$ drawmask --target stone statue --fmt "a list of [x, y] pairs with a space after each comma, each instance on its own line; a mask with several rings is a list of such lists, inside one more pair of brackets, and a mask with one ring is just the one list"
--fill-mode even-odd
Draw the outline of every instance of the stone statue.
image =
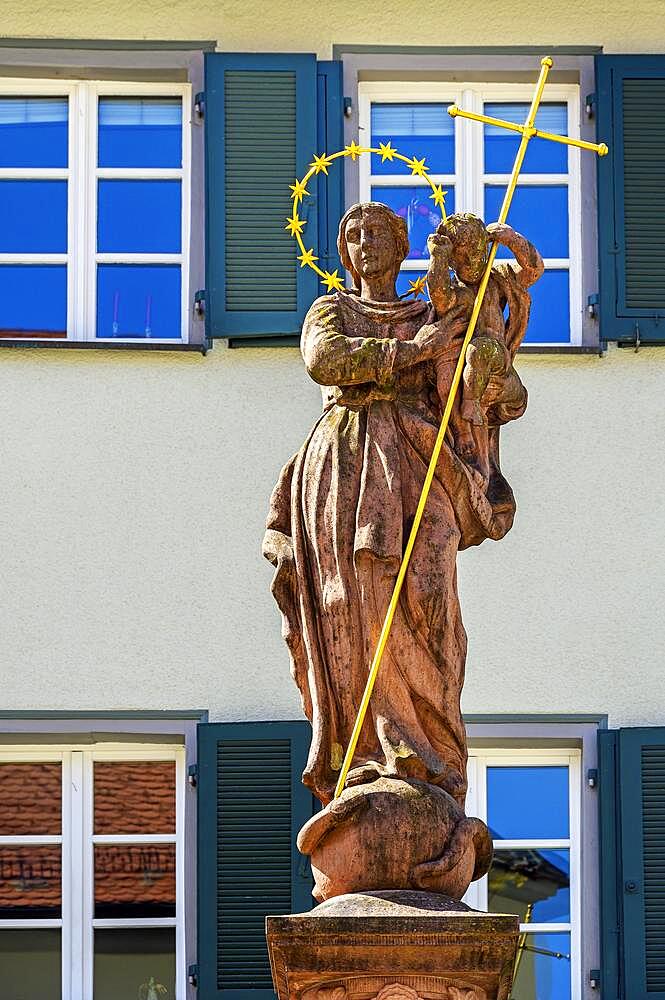
[[[460, 705], [467, 646], [455, 579], [457, 552], [489, 538], [500, 539], [512, 526], [516, 502], [499, 466], [499, 428], [524, 413], [528, 396], [511, 363], [526, 331], [530, 301], [527, 288], [543, 271], [539, 253], [507, 225], [488, 227], [471, 215], [452, 215], [430, 239], [429, 303], [398, 299], [395, 280], [409, 249], [405, 221], [379, 202], [350, 207], [339, 226], [338, 249], [356, 288], [324, 296], [312, 305], [303, 324], [301, 350], [308, 373], [323, 389], [323, 411], [298, 453], [284, 467], [271, 499], [263, 552], [276, 568], [272, 589], [283, 617], [283, 633], [313, 737], [303, 780], [326, 808], [302, 828], [298, 847], [312, 857], [318, 899], [369, 889], [428, 889], [461, 899], [471, 879], [484, 875], [491, 861], [491, 841], [484, 823], [464, 816], [467, 750]], [[435, 440], [476, 291], [486, 263], [490, 237], [509, 247], [519, 264], [495, 264], [474, 339], [468, 349], [462, 389], [442, 451], [365, 724], [343, 795], [332, 799]]]

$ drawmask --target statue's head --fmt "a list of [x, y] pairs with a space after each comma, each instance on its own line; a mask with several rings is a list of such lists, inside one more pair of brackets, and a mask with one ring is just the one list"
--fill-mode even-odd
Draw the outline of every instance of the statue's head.
[[360, 288], [361, 278], [370, 283], [389, 275], [396, 277], [402, 262], [408, 254], [409, 248], [406, 221], [384, 205], [376, 202], [354, 204], [345, 214], [340, 222], [338, 237], [338, 250], [342, 264], [350, 271], [356, 287]]
[[469, 213], [457, 213], [448, 217], [447, 221], [439, 226], [438, 232], [450, 239], [453, 248], [450, 263], [458, 278], [466, 284], [477, 284], [481, 279], [488, 259], [489, 238], [483, 222], [479, 217]]

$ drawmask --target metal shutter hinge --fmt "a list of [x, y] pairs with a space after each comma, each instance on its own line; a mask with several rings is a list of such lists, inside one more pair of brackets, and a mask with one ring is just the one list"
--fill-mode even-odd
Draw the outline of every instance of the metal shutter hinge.
[[351, 118], [353, 111], [353, 103], [351, 97], [343, 97], [343, 113], [345, 118]]
[[593, 119], [594, 117], [596, 101], [596, 93], [592, 93], [587, 95], [585, 99], [585, 113], [589, 119]]
[[193, 764], [188, 767], [188, 771], [187, 778], [189, 785], [193, 788], [197, 788], [198, 774], [198, 766], [195, 764]]
[[587, 770], [587, 783], [590, 788], [595, 789], [598, 785], [598, 770], [594, 768]]
[[205, 116], [205, 92], [198, 92], [194, 98], [194, 113], [197, 120], [202, 121]]
[[641, 345], [641, 341], [639, 323], [637, 320], [635, 323], [635, 342], [634, 340], [635, 345], [634, 349], [635, 353], [638, 353]]
[[197, 964], [193, 964], [188, 966], [188, 971], [187, 976], [189, 985], [195, 988], [199, 987], [198, 986], [198, 981], [199, 969]]
[[588, 316], [592, 319], [597, 319], [599, 311], [599, 295], [595, 293], [587, 297], [587, 308]]
[[589, 974], [589, 984], [592, 989], [599, 989], [601, 984], [601, 969], [592, 969]]
[[194, 312], [197, 318], [200, 319], [204, 318], [205, 314], [206, 298], [206, 289], [200, 289], [195, 292], [194, 297]]

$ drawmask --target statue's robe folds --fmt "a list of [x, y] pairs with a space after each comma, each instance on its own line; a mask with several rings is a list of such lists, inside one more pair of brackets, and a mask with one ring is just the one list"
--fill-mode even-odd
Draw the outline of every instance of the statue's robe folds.
[[[323, 386], [324, 411], [299, 451], [283, 469], [271, 499], [263, 554], [276, 566], [273, 593], [283, 616], [283, 634], [291, 654], [292, 670], [314, 733], [303, 781], [325, 805], [332, 798], [344, 751], [347, 747], [436, 438], [442, 410], [432, 363], [424, 362], [399, 370], [398, 341], [411, 340], [428, 319], [429, 307], [421, 302], [373, 303], [345, 291], [318, 299], [307, 313], [300, 346], [308, 373]], [[457, 549], [502, 537], [512, 524], [515, 500], [498, 467], [498, 426], [485, 431], [497, 439], [490, 483], [459, 459], [448, 442], [444, 444], [350, 776], [350, 782], [371, 780], [375, 774], [416, 777], [447, 789], [463, 806], [466, 787], [466, 743], [460, 708], [466, 649], [456, 582]], [[513, 407], [499, 422], [519, 416], [524, 407]]]

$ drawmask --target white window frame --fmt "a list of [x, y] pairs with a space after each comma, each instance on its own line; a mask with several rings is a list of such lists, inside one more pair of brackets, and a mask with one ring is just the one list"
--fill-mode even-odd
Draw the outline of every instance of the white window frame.
[[[577, 749], [545, 748], [475, 748], [470, 746], [467, 772], [468, 786], [466, 814], [487, 820], [487, 768], [493, 766], [516, 767], [544, 766], [569, 768], [569, 837], [561, 839], [531, 839], [495, 840], [495, 849], [525, 848], [570, 851], [570, 923], [533, 923], [520, 925], [520, 930], [532, 933], [569, 933], [571, 945], [571, 1000], [581, 1000], [583, 993], [581, 925], [581, 751]], [[471, 884], [463, 900], [475, 909], [488, 911], [488, 875]]]
[[[361, 81], [358, 86], [359, 132], [364, 145], [371, 135], [371, 103], [441, 103], [446, 107], [453, 103], [466, 110], [483, 114], [483, 104], [502, 101], [530, 103], [534, 88], [529, 85], [504, 83], [474, 83]], [[583, 331], [580, 149], [568, 146], [568, 172], [556, 174], [520, 174], [518, 186], [567, 184], [568, 191], [569, 258], [545, 258], [545, 269], [568, 270], [570, 338], [565, 344], [581, 345]], [[484, 219], [484, 184], [507, 184], [510, 175], [484, 173], [483, 126], [458, 116], [454, 121], [455, 147], [455, 174], [429, 174], [436, 184], [455, 185], [455, 212], [471, 212]], [[370, 200], [372, 187], [389, 186], [426, 186], [427, 182], [405, 170], [394, 174], [371, 174], [372, 157], [366, 156], [358, 159], [360, 201]], [[568, 135], [572, 138], [580, 138], [579, 85], [548, 84], [543, 102], [567, 103]], [[405, 260], [401, 270], [424, 270], [427, 260]], [[529, 346], [562, 347], [562, 343], [530, 342]], [[406, 155], [412, 155], [409, 149], [398, 149]]]
[[[0, 253], [0, 264], [65, 264], [67, 268], [67, 341], [92, 342], [110, 345], [121, 343], [150, 344], [176, 344], [189, 342], [191, 312], [189, 264], [191, 229], [191, 84], [168, 82], [153, 83], [114, 81], [63, 81], [8, 78], [0, 80], [0, 97], [67, 97], [69, 104], [68, 127], [68, 166], [64, 168], [0, 168], [0, 179], [65, 179], [68, 183], [67, 253], [61, 254], [29, 253]], [[105, 178], [126, 179], [178, 179], [181, 183], [181, 252], [176, 254], [138, 253], [97, 253], [97, 182]], [[106, 263], [145, 264], [178, 264], [181, 272], [180, 338], [136, 337], [105, 338], [96, 336], [96, 265]], [[182, 166], [178, 168], [99, 168], [97, 164], [97, 114], [99, 98], [107, 96], [145, 97], [180, 96], [182, 101]], [[25, 341], [42, 339], [36, 335], [21, 337]]]
[[[36, 746], [23, 746], [19, 748], [0, 747], [0, 763], [29, 763], [62, 762], [62, 834], [57, 836], [26, 835], [0, 836], [0, 846], [62, 845], [62, 918], [0, 919], [0, 931], [11, 929], [23, 930], [53, 928], [61, 930], [62, 1000], [89, 1000], [93, 997], [94, 929], [175, 927], [176, 1000], [186, 1000], [185, 906], [185, 864], [184, 841], [186, 769], [184, 747], [99, 743], [94, 746], [72, 744], [57, 750]], [[176, 844], [176, 912], [174, 917], [150, 918], [94, 918], [94, 844]], [[175, 762], [176, 833], [94, 835], [93, 768], [96, 761]]]

